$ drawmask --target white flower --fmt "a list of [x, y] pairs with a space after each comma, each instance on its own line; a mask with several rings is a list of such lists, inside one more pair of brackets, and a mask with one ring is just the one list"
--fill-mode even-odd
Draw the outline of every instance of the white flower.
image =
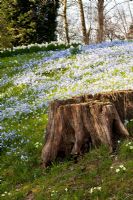
[[98, 190], [101, 191], [101, 187], [97, 187]]
[[127, 168], [123, 165], [118, 166], [123, 170], [125, 171], [126, 169]]
[[119, 167], [117, 170], [116, 168], [116, 173], [120, 172], [120, 171]]
[[89, 192], [92, 194], [93, 192], [97, 190], [101, 191], [101, 187], [99, 186], [97, 187], [95, 187], [91, 188]]
[[128, 120], [125, 120], [124, 123], [125, 127], [129, 122]]
[[94, 189], [92, 187], [90, 190], [91, 195], [92, 194]]
[[58, 192], [54, 190], [51, 192], [51, 196], [53, 196]]
[[68, 188], [65, 188], [66, 193], [68, 190]]
[[133, 146], [128, 147], [130, 148], [131, 151], [133, 148]]

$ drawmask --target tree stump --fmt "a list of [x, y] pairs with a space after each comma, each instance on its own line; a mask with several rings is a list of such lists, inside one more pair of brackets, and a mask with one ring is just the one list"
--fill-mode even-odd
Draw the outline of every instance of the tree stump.
[[45, 140], [45, 144], [42, 151], [42, 156], [43, 164], [45, 167], [47, 166], [58, 157], [64, 157], [70, 155], [80, 155], [89, 150], [92, 146], [97, 147], [101, 144], [104, 144], [108, 146], [111, 153], [115, 147], [118, 139], [122, 137], [127, 137], [130, 135], [124, 125], [124, 121], [127, 120], [133, 119], [133, 90], [128, 90], [126, 91], [120, 91], [104, 93], [101, 93], [93, 95], [86, 95], [78, 97], [73, 97], [72, 99], [64, 100], [57, 100], [51, 103], [49, 110], [48, 123], [47, 127]]

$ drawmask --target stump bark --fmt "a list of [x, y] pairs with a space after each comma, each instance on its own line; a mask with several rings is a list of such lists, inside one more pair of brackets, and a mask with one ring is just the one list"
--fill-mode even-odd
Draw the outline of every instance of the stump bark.
[[45, 167], [47, 166], [58, 157], [64, 157], [70, 155], [80, 155], [89, 150], [92, 146], [97, 147], [101, 144], [104, 144], [108, 146], [111, 152], [112, 152], [116, 145], [117, 140], [122, 137], [128, 137], [129, 133], [124, 125], [124, 121], [127, 120], [133, 119], [133, 90], [129, 90], [125, 91], [120, 91], [105, 93], [101, 93], [93, 95], [86, 95], [78, 97], [73, 97], [72, 99], [64, 100], [57, 100], [51, 103], [49, 110], [48, 123], [47, 127], [45, 140], [45, 144], [42, 150], [42, 156], [43, 164]]

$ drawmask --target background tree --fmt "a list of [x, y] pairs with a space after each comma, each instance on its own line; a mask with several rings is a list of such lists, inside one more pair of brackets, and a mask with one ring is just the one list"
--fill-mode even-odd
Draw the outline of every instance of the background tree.
[[82, 33], [83, 37], [83, 40], [84, 44], [88, 44], [89, 42], [89, 40], [87, 32], [85, 18], [83, 4], [82, 0], [78, 0], [80, 14], [81, 26]]
[[57, 38], [55, 31], [56, 33], [57, 22], [56, 17], [57, 19], [57, 13], [59, 6], [59, 1], [57, 0], [47, 0], [43, 1], [37, 0], [36, 9], [36, 14], [37, 18], [36, 23], [36, 42], [40, 43], [44, 42], [48, 42], [55, 41]]
[[36, 43], [49, 42], [55, 40], [56, 40], [56, 36], [55, 32], [57, 24], [56, 19], [57, 14], [57, 10], [59, 6], [58, 0], [47, 0], [43, 1], [39, 0], [25, 0], [27, 1], [19, 0], [4, 0], [1, 2], [1, 6], [0, 8], [5, 15], [5, 21], [7, 21], [7, 27], [10, 27], [9, 30], [10, 35], [12, 35], [12, 42], [13, 46], [16, 46], [24, 44], [28, 44], [38, 42]]
[[58, 24], [57, 28], [58, 40], [61, 41], [69, 43], [71, 40], [72, 42], [80, 40], [79, 37], [81, 31], [78, 23], [78, 19], [79, 19], [77, 15], [76, 16], [77, 10], [73, 9], [75, 8], [75, 5], [79, 5], [74, 0], [68, 1], [70, 0], [60, 0], [60, 6], [58, 14], [58, 19], [57, 17]]
[[[48, 42], [56, 40], [58, 35], [58, 39], [68, 43], [72, 41], [84, 42], [84, 44], [88, 44], [93, 42], [101, 42], [105, 40], [121, 39], [126, 38], [130, 26], [133, 22], [132, 3], [133, 1], [129, 0], [75, 0], [10, 0], [2, 0], [1, 2], [0, 12], [4, 13], [3, 17], [0, 16], [0, 24], [1, 28], [0, 31], [1, 39], [4, 35], [11, 41], [5, 43], [9, 46], [10, 42], [15, 46], [23, 44]], [[59, 12], [57, 11], [60, 6]], [[58, 28], [57, 25], [57, 19], [58, 21]], [[1, 44], [3, 40], [2, 38]]]
[[12, 36], [12, 42], [13, 46], [21, 45], [24, 44], [28, 44], [34, 42], [35, 42], [35, 22], [34, 15], [35, 17], [34, 9], [35, 3], [29, 0], [25, 1], [21, 0], [11, 1], [13, 0], [4, 0], [6, 1], [2, 2], [2, 9], [5, 14], [5, 19], [7, 22], [8, 23], [9, 31]]
[[105, 1], [103, 0], [98, 0], [97, 5], [98, 19], [98, 23], [97, 38], [97, 42], [101, 42], [104, 41], [105, 37], [104, 39], [104, 18], [105, 20], [104, 15], [104, 5]]
[[[122, 0], [120, 1], [116, 0], [111, 0], [113, 1], [109, 1], [108, 4], [110, 3], [111, 4], [105, 12], [105, 19], [107, 22], [106, 18], [108, 18], [108, 13], [111, 18], [111, 20], [115, 26], [114, 27], [114, 31], [116, 32], [115, 36], [117, 36], [113, 39], [117, 38], [118, 39], [125, 39], [127, 38], [127, 34], [131, 23], [132, 24], [133, 23], [132, 12], [133, 8], [132, 10], [133, 3], [132, 5], [132, 0]], [[109, 24], [108, 25], [109, 27]]]
[[67, 12], [67, 0], [64, 0], [63, 3], [64, 8], [63, 11], [64, 25], [65, 30], [66, 40], [68, 44], [70, 43], [69, 32], [68, 25]]
[[[9, 27], [8, 28], [7, 21], [5, 19], [4, 14], [1, 9], [0, 10], [0, 49], [4, 48], [8, 48], [12, 47], [11, 40], [12, 39], [8, 29]], [[0, 4], [0, 8], [1, 8], [1, 2]]]

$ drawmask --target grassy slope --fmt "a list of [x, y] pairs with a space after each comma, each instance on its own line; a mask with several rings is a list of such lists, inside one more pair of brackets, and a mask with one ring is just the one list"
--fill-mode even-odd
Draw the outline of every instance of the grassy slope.
[[[52, 167], [45, 171], [41, 169], [40, 161], [40, 156], [43, 143], [43, 136], [47, 121], [47, 104], [41, 105], [41, 101], [47, 102], [46, 101], [53, 98], [54, 95], [58, 97], [61, 92], [63, 96], [66, 91], [66, 96], [68, 96], [67, 86], [59, 86], [66, 76], [70, 76], [67, 78], [77, 81], [73, 84], [70, 80], [70, 85], [72, 85], [70, 95], [78, 89], [81, 83], [81, 91], [85, 84], [89, 84], [96, 83], [96, 91], [101, 78], [106, 79], [106, 69], [104, 72], [103, 69], [104, 65], [108, 65], [108, 61], [104, 64], [103, 60], [91, 60], [91, 64], [85, 66], [84, 62], [81, 72], [77, 62], [78, 56], [71, 56], [67, 59], [61, 59], [61, 61], [52, 61], [52, 65], [41, 63], [41, 67], [38, 67], [38, 63], [34, 63], [29, 67], [29, 71], [25, 73], [25, 68], [21, 67], [26, 63], [33, 61], [37, 61], [45, 57], [50, 56], [48, 53], [34, 53], [30, 54], [26, 54], [0, 59], [0, 75], [2, 79], [4, 75], [7, 81], [0, 87], [1, 91], [0, 102], [1, 100], [2, 109], [9, 108], [4, 115], [0, 128], [1, 133], [4, 133], [3, 138], [0, 167], [0, 198], [3, 199], [19, 200], [33, 197], [38, 200], [48, 199], [73, 200], [81, 200], [98, 199], [102, 200], [107, 199], [133, 199], [133, 146], [133, 142], [131, 141], [120, 142], [117, 151], [114, 155], [109, 155], [108, 150], [104, 147], [94, 150], [77, 160], [68, 159], [61, 163], [53, 163]], [[123, 79], [123, 82], [128, 80], [128, 83], [132, 83], [132, 72], [133, 67], [131, 64], [124, 69], [124, 64], [120, 67], [118, 63], [118, 68], [113, 68], [111, 72], [112, 76]], [[17, 84], [14, 84], [16, 80], [20, 80], [21, 76], [24, 78], [27, 74], [32, 72], [30, 82], [17, 81]], [[124, 63], [125, 61], [125, 57], [119, 56], [117, 62]], [[102, 72], [99, 76], [93, 77], [93, 70], [95, 70], [94, 75], [98, 72]], [[39, 77], [32, 80], [34, 74]], [[115, 84], [115, 81], [108, 84], [109, 88], [111, 84]], [[88, 59], [86, 54], [83, 59]], [[73, 61], [75, 63], [71, 71]], [[65, 62], [65, 67], [61, 68], [61, 67]], [[75, 70], [77, 70], [78, 74], [74, 74]], [[83, 80], [83, 86], [82, 82], [78, 82], [79, 80]], [[49, 69], [44, 69], [49, 65]], [[43, 88], [38, 90], [38, 86]], [[25, 107], [27, 102], [29, 107]], [[48, 81], [50, 85], [46, 86]], [[118, 90], [120, 85], [121, 81], [118, 85]], [[54, 82], [53, 86], [51, 87], [52, 82]], [[53, 66], [52, 70], [48, 70]], [[41, 87], [45, 84], [45, 88]], [[43, 97], [39, 95], [43, 93]], [[20, 108], [23, 103], [23, 106], [20, 110]], [[89, 71], [86, 69], [92, 69]]]

